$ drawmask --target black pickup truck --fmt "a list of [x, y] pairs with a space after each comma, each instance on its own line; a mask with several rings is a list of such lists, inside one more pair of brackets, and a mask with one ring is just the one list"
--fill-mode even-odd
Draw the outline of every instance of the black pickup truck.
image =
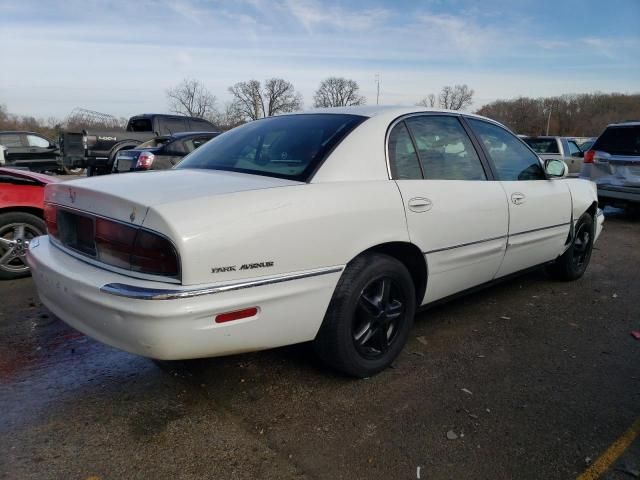
[[114, 161], [120, 151], [134, 148], [140, 144], [156, 136], [191, 131], [217, 131], [216, 127], [208, 121], [198, 118], [177, 115], [157, 114], [144, 114], [131, 117], [125, 130], [101, 130], [93, 131], [85, 129], [79, 132], [66, 131], [60, 137], [60, 152], [64, 167], [70, 168], [86, 168], [88, 176], [111, 173]]

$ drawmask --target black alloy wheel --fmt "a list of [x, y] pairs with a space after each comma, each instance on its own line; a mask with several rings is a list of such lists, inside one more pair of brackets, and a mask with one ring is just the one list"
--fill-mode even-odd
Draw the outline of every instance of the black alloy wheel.
[[317, 354], [326, 364], [346, 374], [360, 378], [369, 377], [387, 368], [400, 353], [406, 342], [413, 324], [416, 305], [416, 293], [412, 277], [403, 263], [390, 256], [377, 253], [366, 253], [357, 257], [347, 265], [339, 280], [319, 331], [314, 342], [314, 347]]
[[576, 270], [581, 269], [586, 262], [588, 262], [591, 253], [592, 243], [592, 235], [591, 228], [588, 228], [587, 223], [580, 223], [576, 232], [573, 244], [572, 253], [572, 258], [574, 267]]
[[390, 349], [394, 341], [396, 341], [405, 310], [406, 299], [401, 287], [390, 277], [384, 276], [370, 282], [363, 290], [359, 298], [353, 321], [352, 334], [355, 347], [363, 358], [372, 359], [380, 358]]
[[564, 281], [572, 281], [581, 277], [585, 272], [590, 260], [593, 248], [593, 241], [595, 233], [593, 217], [588, 213], [584, 213], [580, 218], [576, 224], [573, 237], [570, 245], [565, 252], [550, 265], [547, 270], [554, 278]]

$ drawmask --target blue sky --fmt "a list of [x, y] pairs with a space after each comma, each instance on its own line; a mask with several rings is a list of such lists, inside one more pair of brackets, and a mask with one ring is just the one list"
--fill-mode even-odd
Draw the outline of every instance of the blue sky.
[[447, 84], [466, 83], [476, 91], [474, 109], [494, 99], [601, 91], [640, 92], [640, 0], [519, 0], [333, 1], [305, 0], [140, 0], [136, 1], [116, 0], [0, 0], [0, 101], [14, 113], [63, 117], [77, 106], [122, 116], [145, 112], [161, 112], [167, 109], [165, 90], [188, 76], [202, 81], [222, 105], [230, 99], [226, 88], [238, 81], [254, 78], [261, 80], [275, 76], [290, 80], [303, 95], [306, 106], [311, 106], [313, 93], [321, 79], [334, 75], [356, 79], [369, 103], [375, 103], [375, 75], [381, 75], [381, 104], [412, 104]]

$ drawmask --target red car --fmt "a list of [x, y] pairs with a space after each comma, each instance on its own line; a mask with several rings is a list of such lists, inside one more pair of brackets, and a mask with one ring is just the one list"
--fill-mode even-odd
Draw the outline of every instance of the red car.
[[24, 256], [29, 240], [38, 236], [46, 234], [46, 228], [43, 213], [44, 187], [49, 183], [60, 181], [53, 177], [28, 171], [0, 168], [0, 279], [14, 279], [29, 275], [29, 269], [24, 260]]

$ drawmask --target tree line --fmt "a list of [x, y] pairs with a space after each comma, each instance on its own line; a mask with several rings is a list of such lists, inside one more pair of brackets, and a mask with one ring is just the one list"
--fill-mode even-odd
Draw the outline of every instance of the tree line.
[[[193, 79], [185, 79], [178, 85], [166, 91], [170, 112], [207, 119], [223, 130], [227, 130], [243, 123], [265, 117], [302, 110], [303, 100], [301, 93], [297, 91], [292, 83], [282, 78], [270, 78], [262, 82], [255, 79], [238, 82], [227, 89], [233, 99], [219, 108], [217, 99], [200, 81]], [[359, 85], [354, 80], [336, 77], [329, 77], [321, 82], [314, 95], [314, 107], [352, 106], [365, 104], [367, 99], [359, 93]]]
[[539, 98], [520, 97], [512, 100], [497, 100], [480, 108], [476, 113], [501, 122], [518, 134], [535, 135], [545, 135], [548, 130], [549, 135], [568, 136], [598, 136], [608, 124], [629, 120], [640, 120], [640, 94], [601, 93], [591, 94], [570, 94], [553, 97]]
[[[553, 97], [530, 98], [522, 97], [510, 100], [497, 100], [481, 107], [476, 113], [499, 121], [520, 134], [537, 135], [546, 134], [569, 136], [597, 136], [607, 124], [630, 119], [640, 119], [640, 94], [595, 93], [591, 94], [570, 94]], [[173, 113], [203, 118], [212, 122], [221, 130], [228, 130], [249, 121], [274, 115], [298, 111], [303, 108], [303, 99], [292, 83], [282, 78], [271, 78], [261, 81], [254, 79], [238, 82], [227, 88], [232, 100], [220, 105], [216, 97], [198, 80], [188, 78], [165, 92], [169, 110]], [[12, 114], [0, 103], [0, 130], [24, 130], [38, 132], [55, 139], [62, 129], [93, 128], [124, 128], [128, 119], [111, 117], [107, 123], [100, 117], [72, 114], [63, 121], [52, 117], [43, 119]], [[341, 77], [329, 77], [321, 81], [313, 96], [313, 107], [332, 107], [363, 105], [367, 103], [356, 81]], [[440, 93], [430, 93], [415, 104], [421, 106], [454, 110], [464, 110], [472, 107], [475, 91], [466, 84], [441, 87]]]

